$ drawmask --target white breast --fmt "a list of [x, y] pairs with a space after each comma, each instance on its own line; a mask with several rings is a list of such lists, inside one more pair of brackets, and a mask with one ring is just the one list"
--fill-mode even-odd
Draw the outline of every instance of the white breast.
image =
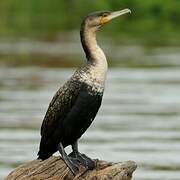
[[102, 92], [104, 89], [106, 77], [108, 66], [106, 58], [102, 50], [98, 47], [93, 53], [95, 55], [96, 59], [95, 59], [93, 64], [91, 66], [90, 64], [89, 70], [83, 73], [81, 77], [82, 77], [82, 81], [83, 81], [92, 87], [93, 90], [100, 92]]
[[78, 80], [85, 83], [90, 86], [91, 86], [93, 91], [102, 92], [104, 91], [106, 77], [108, 66], [106, 58], [104, 53], [101, 48], [97, 45], [91, 48], [91, 58], [93, 59], [89, 59], [89, 62], [91, 63], [88, 63], [84, 66], [79, 69], [75, 72], [74, 77], [80, 79]]

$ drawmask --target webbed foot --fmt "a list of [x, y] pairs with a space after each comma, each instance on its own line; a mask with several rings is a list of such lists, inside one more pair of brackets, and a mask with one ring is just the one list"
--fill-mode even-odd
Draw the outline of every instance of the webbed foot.
[[91, 170], [95, 168], [96, 164], [95, 161], [90, 158], [84, 154], [82, 154], [78, 152], [77, 153], [71, 152], [68, 156], [72, 158], [74, 158], [82, 165]]

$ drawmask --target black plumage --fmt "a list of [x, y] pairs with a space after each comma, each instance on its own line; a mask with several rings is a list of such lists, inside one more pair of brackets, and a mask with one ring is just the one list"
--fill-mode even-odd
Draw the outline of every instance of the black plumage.
[[[106, 77], [107, 67], [108, 69], [106, 58], [101, 48], [97, 45], [96, 38], [96, 32], [99, 28], [110, 20], [123, 14], [131, 11], [125, 8], [125, 10], [113, 12], [101, 12], [93, 13], [84, 18], [82, 23], [80, 32], [81, 40], [82, 45], [87, 58], [87, 62], [79, 68], [76, 71], [73, 75], [57, 92], [50, 103], [42, 124], [41, 129], [41, 139], [40, 146], [38, 154], [38, 158], [43, 160], [48, 158], [54, 153], [58, 150], [67, 165], [74, 174], [78, 171], [79, 164], [83, 165], [92, 170], [95, 166], [95, 162], [85, 155], [80, 153], [78, 150], [78, 140], [91, 124], [95, 117], [100, 107], [104, 90], [104, 86]], [[64, 149], [67, 145], [71, 145], [73, 150], [71, 154], [67, 155]]]
[[94, 119], [99, 108], [101, 104], [102, 94], [92, 90], [92, 87], [85, 83], [81, 82], [77, 80], [70, 80], [61, 88], [57, 92], [53, 98], [49, 106], [44, 119], [41, 129], [41, 136], [42, 136], [40, 145], [40, 149], [38, 153], [40, 159], [46, 159], [52, 155], [52, 154], [58, 150], [58, 145], [60, 141], [64, 147], [71, 145], [77, 141], [90, 125]]

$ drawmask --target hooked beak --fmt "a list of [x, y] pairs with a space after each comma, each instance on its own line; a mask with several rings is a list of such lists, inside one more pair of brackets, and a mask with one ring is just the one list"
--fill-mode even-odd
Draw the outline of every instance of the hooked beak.
[[111, 12], [108, 16], [104, 17], [102, 17], [100, 21], [102, 25], [105, 24], [111, 20], [122, 15], [129, 13], [131, 13], [131, 10], [129, 9], [125, 9], [123, 10]]
[[131, 13], [131, 10], [129, 9], [124, 9], [124, 10], [112, 12], [108, 17], [109, 20], [111, 20], [122, 15], [129, 13]]

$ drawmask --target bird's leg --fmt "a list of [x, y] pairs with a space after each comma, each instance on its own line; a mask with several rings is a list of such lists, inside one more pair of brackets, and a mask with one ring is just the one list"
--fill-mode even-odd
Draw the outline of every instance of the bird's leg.
[[60, 144], [59, 142], [58, 149], [65, 163], [69, 168], [74, 175], [76, 175], [78, 173], [79, 169], [78, 167], [79, 165], [77, 161], [73, 161], [74, 159], [75, 158], [68, 157], [68, 156], [65, 151], [63, 146], [61, 142]]
[[78, 150], [78, 141], [76, 141], [72, 146], [73, 153], [72, 151], [72, 154], [71, 152], [69, 156], [77, 159], [81, 164], [89, 169], [94, 169], [95, 167], [95, 161], [91, 159], [84, 154], [81, 154]]

